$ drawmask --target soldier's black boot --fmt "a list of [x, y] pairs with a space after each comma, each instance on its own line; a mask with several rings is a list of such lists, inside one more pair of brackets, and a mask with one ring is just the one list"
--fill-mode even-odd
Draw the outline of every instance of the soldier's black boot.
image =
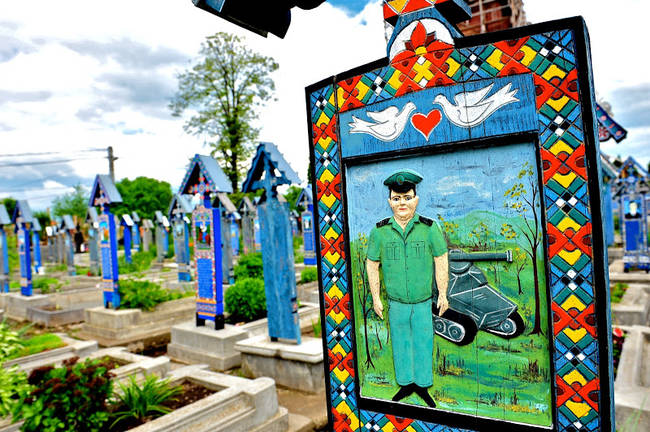
[[392, 399], [392, 401], [399, 401], [403, 399], [413, 393], [415, 390], [416, 385], [414, 384], [408, 384], [410, 385], [400, 387], [400, 389], [395, 395]]
[[427, 388], [419, 387], [420, 386], [415, 386], [415, 390], [414, 391], [418, 396], [424, 400], [424, 401], [429, 407], [434, 408], [436, 407], [436, 404], [432, 398], [429, 394]]

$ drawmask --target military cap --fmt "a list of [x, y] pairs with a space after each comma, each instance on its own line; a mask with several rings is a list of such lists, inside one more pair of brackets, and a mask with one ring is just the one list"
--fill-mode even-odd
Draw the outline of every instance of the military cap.
[[396, 171], [392, 174], [385, 180], [383, 184], [389, 187], [396, 185], [401, 186], [405, 183], [410, 183], [414, 185], [418, 184], [422, 181], [423, 177], [417, 172], [413, 170], [409, 169], [404, 169]]

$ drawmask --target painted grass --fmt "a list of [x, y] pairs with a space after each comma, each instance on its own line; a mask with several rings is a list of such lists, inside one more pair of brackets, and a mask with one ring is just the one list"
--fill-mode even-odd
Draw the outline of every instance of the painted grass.
[[[534, 321], [534, 290], [532, 266], [529, 261], [521, 274], [522, 295], [520, 294], [516, 274], [511, 264], [500, 264], [496, 269], [489, 263], [479, 263], [490, 284], [517, 304], [526, 325], [525, 333], [513, 340], [506, 340], [480, 330], [473, 344], [460, 347], [438, 336], [434, 337], [434, 355], [430, 362], [434, 373], [434, 385], [429, 391], [440, 409], [460, 413], [529, 424], [548, 426], [552, 421], [552, 406], [549, 343], [547, 322], [548, 306], [546, 299], [543, 262], [540, 258], [538, 262], [540, 277], [542, 330], [544, 334], [530, 335]], [[390, 400], [398, 390], [395, 380], [391, 346], [387, 321], [380, 321], [372, 311], [368, 315], [368, 336], [369, 360], [365, 350], [366, 342], [359, 293], [360, 279], [356, 257], [359, 244], [354, 240], [351, 245], [354, 312], [355, 311], [357, 351], [362, 396]], [[412, 395], [401, 401], [408, 404], [426, 406], [418, 396]], [[515, 248], [517, 244], [493, 243], [493, 250], [500, 251]], [[388, 315], [385, 294], [383, 289], [384, 317]], [[421, 358], [422, 365], [428, 360]]]
[[63, 347], [66, 345], [59, 336], [49, 333], [45, 334], [35, 335], [21, 343], [22, 348], [11, 356], [10, 359], [18, 358], [26, 356], [40, 353], [45, 351]]

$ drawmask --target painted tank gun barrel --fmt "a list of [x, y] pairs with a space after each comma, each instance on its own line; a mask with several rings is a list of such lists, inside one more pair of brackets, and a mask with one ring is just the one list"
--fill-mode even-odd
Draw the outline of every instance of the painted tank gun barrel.
[[453, 250], [449, 254], [449, 261], [462, 261], [466, 262], [487, 261], [505, 261], [509, 263], [513, 262], [512, 251], [508, 249], [505, 253], [488, 252], [473, 252], [469, 253]]

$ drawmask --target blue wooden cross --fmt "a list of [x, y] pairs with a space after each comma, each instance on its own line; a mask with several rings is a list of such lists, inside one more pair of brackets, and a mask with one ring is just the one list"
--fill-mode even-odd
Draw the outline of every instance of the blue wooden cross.
[[213, 158], [197, 154], [193, 159], [187, 172], [182, 182], [178, 194], [199, 196], [200, 202], [192, 213], [192, 232], [194, 243], [194, 254], [197, 278], [196, 285], [196, 320], [197, 326], [204, 326], [206, 320], [214, 321], [216, 330], [224, 329], [224, 307], [221, 240], [221, 216], [218, 208], [213, 208], [211, 194], [221, 192], [232, 193], [231, 183]]
[[309, 186], [303, 189], [296, 202], [297, 206], [301, 206], [305, 209], [302, 213], [301, 216], [303, 235], [304, 263], [306, 265], [316, 265], [316, 231], [314, 228], [314, 215], [313, 197], [311, 187]]
[[32, 273], [31, 250], [31, 232], [34, 219], [31, 210], [27, 201], [23, 200], [19, 200], [16, 205], [12, 220], [15, 226], [15, 231], [17, 235], [17, 239], [20, 265], [20, 276], [21, 294], [25, 296], [32, 296]]
[[4, 205], [0, 203], [0, 293], [5, 293], [9, 292], [9, 268], [8, 251], [6, 233], [3, 226], [11, 224], [11, 220]]
[[139, 224], [141, 223], [141, 219], [136, 211], [131, 212], [131, 217], [134, 223], [131, 228], [132, 232], [133, 247], [139, 251], [142, 251], [142, 245]]
[[69, 275], [74, 276], [76, 273], [74, 262], [74, 255], [75, 251], [74, 242], [74, 235], [76, 228], [73, 220], [70, 215], [63, 215], [62, 220], [60, 224], [60, 228], [63, 233], [64, 248], [65, 260], [67, 264], [68, 272]]
[[293, 242], [289, 217], [289, 207], [287, 203], [279, 201], [277, 191], [278, 185], [300, 183], [300, 179], [286, 161], [273, 143], [260, 143], [241, 191], [248, 192], [263, 189], [264, 193], [257, 208], [260, 227], [268, 321], [269, 338], [273, 341], [284, 339], [300, 343], [301, 339], [298, 312], [294, 265]]
[[87, 212], [86, 221], [89, 225], [88, 232], [88, 243], [90, 267], [91, 274], [96, 275], [99, 273], [99, 251], [98, 238], [99, 220], [97, 211], [95, 207], [89, 207]]
[[132, 256], [131, 251], [133, 243], [132, 237], [134, 222], [130, 215], [127, 213], [122, 215], [120, 219], [120, 224], [123, 229], [123, 237], [124, 253], [125, 261], [128, 263], [132, 263]]
[[34, 218], [33, 225], [32, 235], [33, 249], [33, 261], [34, 269], [35, 273], [39, 274], [43, 273], [42, 257], [40, 245], [40, 232], [43, 230], [37, 218]]
[[99, 206], [101, 209], [101, 213], [98, 218], [99, 224], [99, 241], [101, 252], [102, 282], [103, 283], [104, 305], [106, 307], [119, 308], [120, 303], [119, 282], [119, 272], [117, 254], [118, 249], [117, 240], [117, 233], [115, 219], [110, 210], [110, 206], [122, 202], [121, 196], [114, 183], [109, 175], [97, 175], [91, 194], [89, 202], [89, 207]]
[[156, 241], [157, 259], [158, 263], [162, 263], [169, 250], [169, 237], [168, 230], [170, 226], [169, 222], [166, 216], [163, 215], [161, 211], [155, 211], [155, 221], [156, 233], [155, 237]]

